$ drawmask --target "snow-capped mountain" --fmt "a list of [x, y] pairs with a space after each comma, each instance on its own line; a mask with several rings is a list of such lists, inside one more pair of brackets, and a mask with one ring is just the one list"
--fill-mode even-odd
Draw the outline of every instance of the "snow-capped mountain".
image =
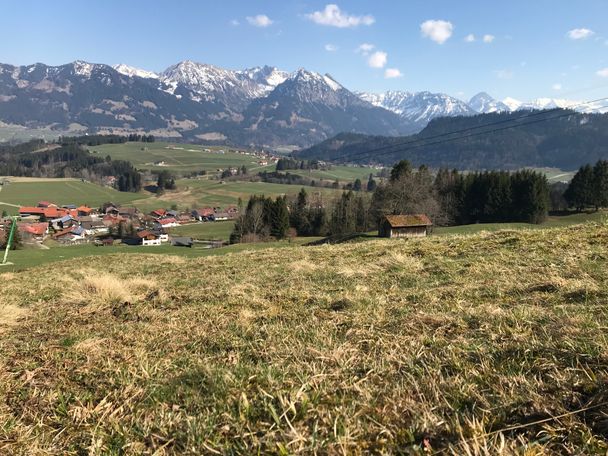
[[503, 112], [511, 110], [508, 105], [502, 102], [495, 99], [485, 92], [480, 92], [471, 98], [468, 103], [471, 108], [478, 113], [484, 113]]
[[269, 65], [240, 70], [231, 70], [187, 60], [169, 67], [159, 74], [123, 64], [113, 66], [80, 61], [58, 66], [48, 66], [41, 63], [24, 66], [0, 65], [0, 124], [11, 124], [24, 126], [108, 133], [148, 132], [157, 136], [207, 141], [214, 140], [244, 144], [307, 146], [342, 132], [354, 132], [387, 136], [414, 133], [424, 128], [432, 119], [449, 116], [466, 116], [480, 113], [561, 107], [573, 108], [583, 112], [608, 112], [608, 102], [585, 104], [569, 100], [539, 98], [531, 102], [523, 102], [509, 98], [501, 102], [482, 92], [471, 99], [469, 103], [442, 93], [391, 91], [379, 94], [351, 92], [330, 75], [300, 69], [290, 74]]
[[[170, 67], [160, 74], [160, 78], [164, 90], [170, 93], [183, 96], [189, 96], [196, 101], [203, 101], [221, 103], [229, 107], [233, 110], [239, 110], [243, 108], [252, 100], [266, 95], [287, 78], [288, 74], [273, 67], [265, 66], [239, 71], [225, 69], [211, 65], [186, 60]], [[184, 89], [190, 93], [183, 93]]]
[[143, 78], [152, 79], [159, 79], [159, 75], [153, 72], [141, 69], [124, 64], [117, 64], [112, 66], [115, 70], [122, 74], [130, 77], [134, 77], [134, 76]]
[[458, 99], [445, 94], [437, 93], [433, 93], [426, 91], [420, 92], [388, 91], [388, 92], [377, 94], [362, 92], [358, 93], [359, 97], [375, 106], [381, 107], [397, 114], [404, 119], [417, 125], [424, 127], [430, 120], [439, 117], [463, 116], [476, 114], [476, 111], [464, 102]]
[[263, 93], [267, 93], [273, 90], [277, 86], [285, 81], [289, 77], [289, 73], [270, 66], [265, 66], [261, 67], [256, 67], [240, 71], [236, 71], [237, 74], [246, 79], [251, 80], [260, 85]]
[[331, 137], [340, 132], [365, 132], [369, 134], [382, 134], [395, 135], [409, 133], [415, 131], [395, 114], [385, 109], [373, 106], [345, 88], [331, 76], [300, 69], [292, 74], [265, 97], [254, 99], [243, 113], [244, 120], [242, 124], [245, 128], [245, 136], [253, 138], [255, 142], [264, 144], [264, 139], [272, 136], [278, 137], [281, 143], [302, 146], [313, 138], [315, 142]]

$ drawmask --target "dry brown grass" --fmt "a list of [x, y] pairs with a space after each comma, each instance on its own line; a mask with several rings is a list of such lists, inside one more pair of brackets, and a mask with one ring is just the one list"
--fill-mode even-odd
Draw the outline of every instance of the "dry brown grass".
[[[471, 236], [396, 242], [381, 240], [357, 244], [269, 250], [198, 259], [162, 262], [150, 255], [130, 264], [126, 255], [106, 256], [80, 269], [70, 262], [16, 274], [0, 291], [0, 298], [29, 313], [6, 329], [0, 341], [0, 454], [320, 454], [421, 454], [425, 435], [436, 454], [482, 455], [605, 454], [608, 449], [608, 407], [596, 407], [608, 401], [608, 269], [608, 225], [591, 225], [553, 230], [487, 233]], [[17, 283], [29, 283], [36, 293], [22, 292], [14, 302]], [[586, 412], [567, 414], [591, 406]]]

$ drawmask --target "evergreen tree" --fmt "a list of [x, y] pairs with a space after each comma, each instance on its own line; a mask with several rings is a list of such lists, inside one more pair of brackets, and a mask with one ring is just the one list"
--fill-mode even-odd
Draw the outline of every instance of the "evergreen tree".
[[593, 168], [593, 203], [597, 210], [601, 207], [608, 207], [608, 161], [604, 160], [599, 160]]
[[376, 190], [377, 184], [376, 182], [373, 178], [373, 174], [370, 173], [367, 185], [367, 190], [368, 192], [372, 192]]
[[410, 162], [406, 160], [402, 160], [395, 164], [390, 173], [390, 180], [393, 182], [397, 181], [403, 177], [408, 175], [412, 173], [412, 168]]
[[360, 179], [358, 177], [354, 182], [353, 186], [353, 190], [357, 192], [358, 192], [362, 190], [362, 184]]
[[283, 239], [285, 238], [290, 227], [289, 218], [289, 214], [285, 197], [277, 197], [274, 203], [270, 206], [272, 211], [271, 213], [270, 230], [271, 235], [277, 239]]
[[564, 194], [566, 201], [579, 212], [585, 208], [594, 204], [594, 173], [593, 168], [589, 165], [585, 165], [579, 169], [572, 179], [568, 188]]

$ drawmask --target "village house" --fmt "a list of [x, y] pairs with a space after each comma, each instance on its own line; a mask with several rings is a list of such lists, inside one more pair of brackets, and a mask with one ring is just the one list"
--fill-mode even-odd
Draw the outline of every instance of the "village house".
[[77, 211], [77, 215], [80, 216], [88, 216], [95, 212], [94, 211], [93, 209], [83, 205], [76, 209]]
[[385, 216], [379, 227], [379, 237], [396, 238], [423, 237], [428, 235], [432, 224], [431, 220], [424, 214], [414, 214], [410, 215], [389, 215]]
[[143, 230], [136, 233], [137, 238], [140, 240], [141, 245], [146, 246], [161, 245], [161, 241], [160, 237], [150, 231], [146, 230]]
[[150, 214], [152, 217], [156, 218], [160, 218], [165, 216], [167, 211], [164, 209], [160, 208], [160, 209], [153, 210]]
[[213, 208], [209, 207], [205, 207], [203, 208], [195, 209], [192, 211], [192, 215], [195, 220], [202, 221], [206, 221], [211, 217], [213, 216], [214, 212], [215, 212]]
[[61, 243], [80, 243], [86, 241], [86, 236], [84, 228], [77, 226], [73, 226], [73, 227], [63, 230], [53, 235], [53, 239]]
[[18, 222], [17, 228], [21, 237], [23, 241], [31, 241], [42, 242], [46, 237], [48, 233], [48, 224], [44, 222], [36, 223], [30, 223]]
[[179, 226], [176, 219], [172, 218], [163, 218], [165, 219], [160, 219], [155, 221], [154, 224], [154, 228], [157, 229], [165, 229]]
[[132, 207], [119, 207], [118, 210], [118, 214], [124, 218], [129, 219], [133, 219], [137, 217], [138, 211], [136, 208]]

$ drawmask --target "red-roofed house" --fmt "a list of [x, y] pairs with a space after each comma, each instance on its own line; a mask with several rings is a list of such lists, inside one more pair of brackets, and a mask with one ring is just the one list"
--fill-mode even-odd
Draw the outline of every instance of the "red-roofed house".
[[153, 217], [158, 218], [165, 216], [167, 211], [164, 209], [157, 209], [153, 211], [152, 210], [151, 214]]
[[18, 222], [18, 229], [20, 234], [24, 240], [31, 239], [41, 241], [45, 238], [48, 232], [48, 224], [43, 222], [39, 223], [28, 223]]
[[77, 216], [89, 216], [93, 211], [93, 209], [83, 205], [76, 209], [77, 213]]
[[155, 228], [163, 228], [163, 229], [180, 226], [179, 225], [175, 218], [168, 218], [164, 219], [160, 219], [155, 222]]

